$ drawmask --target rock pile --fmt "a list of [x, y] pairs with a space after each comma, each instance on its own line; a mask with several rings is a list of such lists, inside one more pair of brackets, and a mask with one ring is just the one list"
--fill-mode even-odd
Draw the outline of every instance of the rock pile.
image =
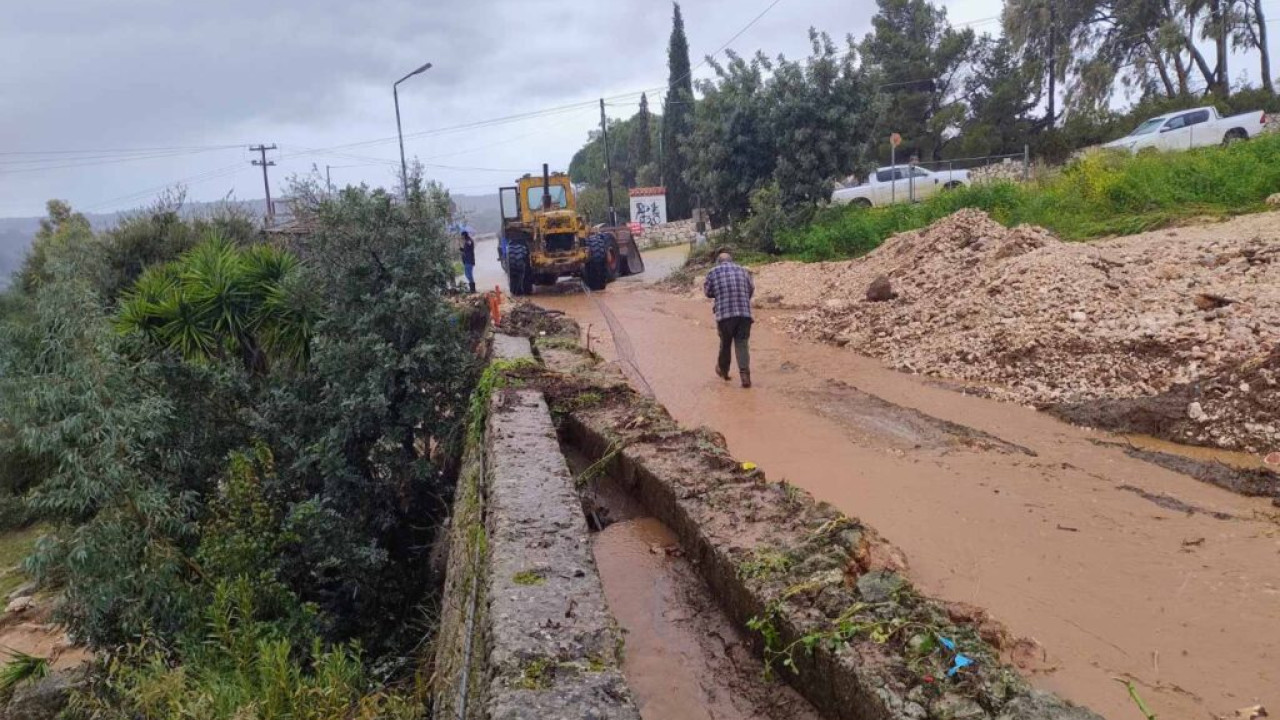
[[1273, 133], [1280, 132], [1280, 113], [1267, 113], [1267, 122], [1264, 124], [1262, 132], [1265, 133]]
[[1001, 162], [969, 170], [969, 179], [974, 183], [1005, 181], [1021, 182], [1029, 177], [1034, 178], [1042, 169], [1034, 164], [1029, 168], [1025, 168], [1021, 160], [1005, 159]]
[[[978, 383], [998, 398], [1033, 404], [1052, 404], [1099, 399], [1147, 397], [1207, 377], [1266, 351], [1280, 335], [1280, 214], [1255, 215], [1215, 225], [1157, 232], [1087, 244], [1061, 242], [1046, 230], [1033, 227], [1005, 228], [977, 210], [964, 210], [923, 230], [895, 236], [870, 255], [854, 261], [815, 264], [783, 263], [760, 268], [755, 285], [762, 305], [801, 310], [800, 315], [780, 320], [788, 332], [845, 346], [882, 359], [899, 369]], [[887, 277], [898, 297], [887, 302], [866, 302], [867, 288], [880, 276]], [[1206, 427], [1215, 424], [1212, 404], [1205, 405]]]

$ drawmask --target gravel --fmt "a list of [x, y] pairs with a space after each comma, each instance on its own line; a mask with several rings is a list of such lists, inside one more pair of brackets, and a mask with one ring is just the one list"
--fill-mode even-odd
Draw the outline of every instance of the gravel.
[[[1157, 395], [1177, 386], [1206, 380], [1270, 351], [1280, 333], [1280, 213], [1253, 215], [1234, 220], [1089, 243], [1063, 243], [1047, 230], [1026, 226], [1008, 229], [977, 210], [963, 210], [922, 230], [893, 236], [869, 256], [851, 261], [809, 264], [786, 262], [759, 268], [755, 277], [760, 305], [801, 311], [775, 320], [793, 335], [844, 345], [906, 371], [977, 383], [997, 398], [1038, 406]], [[887, 277], [897, 297], [883, 302], [867, 302], [868, 287], [881, 276]], [[1277, 408], [1255, 411], [1254, 424], [1275, 426]], [[1202, 407], [1202, 424], [1215, 424], [1214, 409]]]

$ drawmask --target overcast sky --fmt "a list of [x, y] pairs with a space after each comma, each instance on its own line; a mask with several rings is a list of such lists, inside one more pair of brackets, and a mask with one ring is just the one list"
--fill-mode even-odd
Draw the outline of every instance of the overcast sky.
[[[261, 170], [250, 165], [249, 144], [274, 144], [273, 195], [288, 175], [331, 166], [334, 183], [390, 184], [399, 168], [391, 83], [428, 60], [435, 68], [400, 85], [406, 152], [429, 164], [428, 174], [462, 195], [487, 193], [545, 162], [562, 169], [600, 119], [592, 104], [514, 122], [443, 132], [435, 130], [617, 96], [664, 85], [671, 5], [656, 0], [621, 0], [576, 2], [532, 0], [308, 0], [185, 2], [177, 0], [9, 0], [0, 32], [0, 216], [40, 215], [47, 198], [65, 198], [82, 211], [111, 211], [143, 205], [165, 186], [183, 181], [193, 199], [261, 198]], [[874, 0], [783, 0], [730, 45], [736, 51], [805, 56], [810, 25], [836, 36], [866, 34]], [[683, 6], [693, 63], [722, 46], [770, 4], [771, 0], [685, 0]], [[952, 21], [997, 33], [999, 0], [946, 0]], [[635, 96], [610, 104], [609, 114], [623, 118], [636, 112]]]

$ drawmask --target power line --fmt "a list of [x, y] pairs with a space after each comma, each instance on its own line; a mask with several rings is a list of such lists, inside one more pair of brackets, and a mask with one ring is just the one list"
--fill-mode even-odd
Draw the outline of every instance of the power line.
[[690, 77], [692, 73], [704, 66], [714, 57], [726, 49], [735, 41], [744, 34], [775, 7], [782, 1], [780, 0], [774, 0], [767, 6], [746, 25], [736, 33], [713, 53], [704, 57], [702, 61], [682, 77], [674, 83], [668, 83], [668, 87], [672, 84], [677, 84]]
[[[596, 107], [598, 100], [594, 99], [520, 113], [407, 134], [405, 138], [420, 138], [535, 119]], [[681, 82], [706, 64], [709, 59], [721, 53], [779, 4], [783, 0], [774, 0], [711, 54], [704, 57], [703, 61], [694, 67], [676, 82]], [[341, 150], [397, 142], [398, 136], [387, 137], [333, 146], [314, 151]], [[662, 90], [668, 86], [651, 88], [605, 97], [606, 102], [638, 97], [642, 94]]]
[[[93, 159], [89, 158], [67, 159], [63, 161], [50, 159], [1, 162], [0, 164], [29, 164], [39, 162], [52, 162], [61, 164], [46, 165], [31, 167], [20, 167], [9, 169], [0, 169], [0, 175], [10, 175], [98, 166], [119, 164], [131, 162], [179, 157], [211, 152], [215, 149], [204, 149], [176, 152], [167, 152], [109, 158]], [[224, 150], [227, 148], [218, 148], [215, 150]], [[83, 163], [78, 160], [88, 160]]]
[[98, 154], [130, 154], [177, 151], [232, 149], [241, 148], [240, 144], [234, 145], [180, 146], [144, 148], [116, 149], [57, 150], [0, 151], [0, 156], [23, 155], [75, 155]]
[[86, 210], [90, 212], [96, 211], [118, 203], [130, 202], [142, 199], [176, 186], [188, 186], [234, 175], [242, 170], [244, 166], [240, 160], [235, 163], [224, 167], [205, 171], [132, 193], [107, 200], [97, 204], [88, 206]]
[[[479, 129], [543, 118], [589, 109], [594, 110], [599, 100], [594, 99], [584, 101], [438, 128], [405, 135], [406, 138], [420, 138]], [[779, 4], [782, 0], [773, 0], [767, 6], [729, 39], [690, 71], [686, 77], [707, 64], [708, 60], [725, 50]], [[308, 150], [313, 154], [330, 154], [336, 157], [344, 156], [334, 151], [379, 145], [397, 141], [397, 136], [392, 136]], [[665, 86], [614, 95], [603, 99], [607, 102], [639, 97], [643, 93], [664, 90]], [[222, 176], [226, 172], [235, 172], [229, 168], [195, 175], [200, 182]], [[112, 204], [157, 191], [149, 190], [107, 202]], [[489, 168], [473, 168], [478, 172], [510, 172], [506, 170]], [[208, 146], [206, 150], [237, 148], [242, 146]], [[280, 161], [308, 153], [281, 154]], [[162, 190], [185, 181], [179, 180], [159, 187]], [[458, 166], [439, 166], [448, 169], [454, 169]]]

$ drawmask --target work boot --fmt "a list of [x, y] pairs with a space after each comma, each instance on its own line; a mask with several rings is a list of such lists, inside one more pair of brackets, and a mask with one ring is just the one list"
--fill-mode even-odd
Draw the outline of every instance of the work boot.
[[731, 378], [727, 369], [722, 369], [717, 365], [715, 372], [718, 377], [725, 381], [727, 381]]
[[473, 281], [469, 283], [470, 291], [473, 295], [476, 291], [476, 285]]
[[750, 371], [744, 370], [740, 372], [741, 380], [741, 386], [744, 388], [751, 388], [752, 386]]

